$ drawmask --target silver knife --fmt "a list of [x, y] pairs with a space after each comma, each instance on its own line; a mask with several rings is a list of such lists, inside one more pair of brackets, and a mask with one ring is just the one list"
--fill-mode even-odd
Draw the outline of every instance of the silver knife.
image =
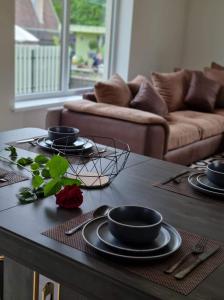
[[164, 185], [170, 182], [171, 181], [172, 181], [184, 175], [189, 173], [190, 171], [191, 170], [186, 170], [185, 168], [185, 170], [181, 172], [176, 175], [169, 178], [165, 180], [160, 183], [162, 185]]
[[33, 142], [39, 139], [40, 138], [42, 137], [34, 137], [32, 138], [24, 139], [16, 141], [16, 144], [20, 144], [25, 143]]
[[217, 246], [217, 247], [210, 250], [198, 256], [198, 258], [191, 264], [187, 267], [176, 274], [175, 273], [175, 278], [180, 280], [184, 278], [193, 270], [203, 262], [205, 261], [217, 252], [220, 248], [220, 246]]

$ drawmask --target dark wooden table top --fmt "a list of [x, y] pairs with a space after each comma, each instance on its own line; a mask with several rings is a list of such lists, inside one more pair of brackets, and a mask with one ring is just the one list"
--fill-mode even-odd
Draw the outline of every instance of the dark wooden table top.
[[[19, 183], [9, 186], [0, 189], [0, 249], [1, 253], [42, 274], [92, 299], [158, 299], [169, 300], [177, 299], [206, 300], [219, 300], [224, 299], [224, 287], [223, 283], [224, 273], [224, 266], [221, 266], [205, 280], [188, 296], [183, 296], [168, 289], [155, 284], [135, 275], [120, 270], [117, 264], [110, 261], [106, 262], [99, 257], [91, 257], [77, 250], [48, 238], [40, 233], [53, 226], [64, 222], [82, 213], [87, 212], [103, 204], [115, 205], [126, 204], [133, 204], [146, 205], [159, 210], [164, 216], [165, 220], [175, 226], [224, 242], [223, 230], [224, 226], [224, 203], [220, 201], [196, 200], [153, 187], [152, 183], [173, 176], [186, 168], [186, 167], [138, 155], [132, 154], [126, 167], [109, 187], [99, 190], [92, 190], [84, 191], [84, 202], [80, 209], [74, 211], [61, 209], [56, 206], [54, 197], [50, 197], [32, 204], [23, 206], [18, 204], [16, 194], [19, 188], [23, 183]], [[27, 138], [37, 135], [43, 135], [46, 131], [29, 128], [0, 133], [0, 145], [23, 138]]]

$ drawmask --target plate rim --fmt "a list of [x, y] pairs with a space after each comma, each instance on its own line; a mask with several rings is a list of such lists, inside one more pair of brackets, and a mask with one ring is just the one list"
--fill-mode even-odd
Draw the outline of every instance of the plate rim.
[[205, 174], [201, 174], [197, 176], [197, 180], [199, 184], [203, 187], [207, 187], [211, 190], [215, 189], [213, 190], [219, 192], [220, 191], [221, 193], [221, 190], [224, 196], [224, 188], [222, 189], [217, 187], [216, 189], [216, 187], [212, 187], [208, 186], [204, 183], [199, 181], [199, 177], [207, 176]]
[[[62, 149], [67, 147], [70, 148], [74, 148], [74, 146], [70, 145], [55, 145], [59, 147], [59, 149]], [[77, 141], [79, 140], [83, 140], [83, 142], [82, 146], [78, 146], [81, 147], [84, 145], [84, 144], [90, 142], [84, 139], [86, 138], [79, 137], [73, 144]], [[51, 141], [53, 145], [53, 142], [47, 137], [42, 138], [44, 139], [46, 144], [49, 146], [51, 146], [49, 142], [49, 144], [45, 141]]]
[[161, 249], [167, 245], [170, 241], [171, 237], [169, 232], [164, 226], [163, 229], [169, 234], [165, 235], [168, 236], [168, 241], [166, 241], [160, 246], [156, 248], [150, 249], [139, 249], [125, 248], [113, 245], [106, 241], [100, 236], [99, 232], [100, 228], [101, 228], [106, 225], [107, 221], [104, 222], [97, 226], [97, 232], [96, 232], [99, 239], [102, 242], [108, 246], [115, 249], [120, 250], [127, 252], [140, 253], [150, 253]]
[[90, 150], [93, 146], [94, 145], [90, 142], [86, 143], [92, 144], [90, 145], [92, 146], [87, 149], [78, 148], [76, 149], [67, 149], [67, 150], [60, 148], [61, 149], [51, 148], [51, 146], [47, 145], [45, 141], [45, 145], [41, 145], [40, 143], [44, 141], [44, 138], [39, 138], [37, 141], [37, 145], [42, 148], [45, 149], [52, 151], [60, 152], [64, 151], [66, 155], [67, 154], [70, 154], [79, 153], [83, 151], [83, 150], [85, 151]]
[[83, 227], [82, 232], [82, 237], [86, 243], [88, 245], [92, 248], [101, 253], [106, 254], [110, 256], [119, 258], [132, 260], [143, 261], [152, 261], [160, 259], [162, 259], [173, 254], [174, 253], [181, 247], [182, 241], [181, 235], [179, 233], [173, 226], [167, 223], [163, 222], [163, 224], [167, 225], [175, 234], [176, 237], [178, 237], [179, 242], [176, 248], [171, 251], [160, 255], [154, 256], [134, 256], [116, 253], [114, 253], [108, 250], [104, 250], [92, 244], [87, 240], [85, 236], [85, 232], [86, 228], [92, 224], [92, 223], [97, 221], [100, 219], [105, 219], [105, 217], [99, 217], [90, 221]]
[[192, 178], [195, 176], [197, 176], [197, 174], [193, 174], [188, 177], [188, 182], [190, 185], [191, 186], [197, 190], [203, 192], [207, 194], [213, 195], [214, 197], [214, 195], [224, 197], [224, 194], [222, 193], [221, 193], [207, 189], [204, 188], [193, 183], [192, 182]]

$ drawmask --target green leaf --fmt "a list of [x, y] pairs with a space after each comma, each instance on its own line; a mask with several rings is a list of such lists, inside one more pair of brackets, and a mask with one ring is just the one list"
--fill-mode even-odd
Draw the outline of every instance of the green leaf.
[[34, 170], [33, 173], [34, 177], [36, 175], [40, 175], [40, 171], [38, 170]]
[[34, 189], [36, 189], [40, 187], [44, 182], [44, 179], [39, 175], [35, 175], [34, 177], [33, 175], [32, 181], [32, 185]]
[[71, 186], [73, 185], [80, 186], [81, 184], [80, 180], [76, 179], [69, 178], [65, 177], [64, 176], [61, 180], [62, 185], [65, 186]]
[[33, 163], [33, 159], [29, 157], [25, 158], [23, 157], [19, 159], [18, 158], [17, 163], [22, 166], [27, 166], [32, 164]]
[[60, 156], [55, 156], [57, 155], [53, 156], [51, 160], [48, 161], [47, 166], [48, 166], [51, 177], [56, 179], [57, 178], [62, 177], [66, 172], [69, 166], [69, 162], [64, 158]]
[[34, 170], [34, 171], [39, 169], [40, 165], [37, 163], [35, 162], [31, 164], [31, 169]]
[[44, 187], [44, 196], [47, 197], [55, 194], [60, 191], [61, 187], [62, 187], [61, 180], [57, 179], [53, 179], [49, 181]]
[[51, 178], [51, 176], [49, 170], [49, 169], [44, 168], [41, 172], [41, 176], [45, 178], [46, 179]]
[[37, 201], [38, 199], [36, 195], [33, 191], [32, 189], [25, 187], [26, 188], [21, 188], [18, 195], [17, 196], [21, 204], [27, 204]]
[[35, 192], [35, 193], [38, 199], [40, 199], [44, 198], [44, 189], [45, 188], [42, 187], [38, 188]]
[[13, 157], [17, 157], [18, 156], [17, 151], [15, 147], [10, 145], [9, 147], [5, 148], [5, 150], [10, 152], [9, 156]]
[[40, 165], [46, 164], [49, 160], [49, 158], [43, 155], [39, 155], [35, 157], [34, 161]]

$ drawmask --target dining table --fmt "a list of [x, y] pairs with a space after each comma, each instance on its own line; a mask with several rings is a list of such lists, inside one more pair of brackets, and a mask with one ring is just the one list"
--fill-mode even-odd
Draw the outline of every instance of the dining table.
[[[48, 230], [92, 211], [103, 204], [112, 207], [124, 205], [135, 205], [148, 207], [159, 211], [162, 215], [165, 222], [171, 224], [174, 228], [214, 240], [222, 245], [224, 241], [224, 199], [214, 199], [191, 197], [165, 189], [158, 188], [157, 183], [165, 181], [181, 172], [188, 171], [188, 167], [153, 158], [131, 153], [122, 172], [106, 187], [93, 189], [82, 189], [84, 202], [78, 209], [62, 209], [56, 205], [55, 196], [51, 196], [26, 205], [19, 203], [17, 195], [20, 188], [31, 184], [31, 179], [25, 170], [21, 170], [15, 165], [1, 159], [6, 154], [4, 148], [8, 145], [20, 139], [47, 135], [47, 130], [35, 128], [23, 128], [0, 132], [0, 168], [18, 172], [22, 175], [27, 176], [27, 180], [17, 182], [0, 188], [0, 252], [3, 256], [22, 268], [26, 268], [44, 276], [59, 284], [61, 288], [61, 299], [99, 299], [116, 300], [120, 299], [137, 300], [224, 300], [224, 264], [220, 264], [189, 293], [185, 295], [138, 274], [130, 271], [129, 261], [125, 262], [95, 253], [91, 254], [63, 243], [44, 234]], [[31, 298], [20, 296], [18, 286], [11, 285], [11, 292], [4, 291], [5, 299], [26, 300], [35, 299], [35, 294]], [[32, 145], [26, 150], [18, 144], [18, 155], [33, 157], [37, 154], [38, 150], [33, 151]], [[151, 262], [144, 262], [144, 267], [150, 266]], [[9, 288], [6, 275], [4, 284]], [[169, 257], [165, 260], [169, 261]]]

